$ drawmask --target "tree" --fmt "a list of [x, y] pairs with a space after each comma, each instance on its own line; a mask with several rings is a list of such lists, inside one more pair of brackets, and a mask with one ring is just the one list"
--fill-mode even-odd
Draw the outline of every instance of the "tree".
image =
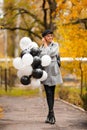
[[80, 23], [84, 23], [86, 30], [87, 28], [87, 1], [83, 0], [56, 0], [57, 2], [57, 7], [56, 11], [57, 15], [58, 16], [60, 21], [64, 24], [70, 24], [68, 23], [72, 24], [70, 23], [75, 24]]
[[[55, 11], [56, 7], [56, 2], [52, 0], [43, 0], [39, 3], [37, 5], [37, 0], [33, 0], [32, 2], [29, 0], [25, 3], [25, 1], [24, 0], [20, 1], [16, 2], [18, 1], [15, 2], [15, 0], [13, 1], [9, 0], [11, 1], [5, 0], [4, 9], [4, 17], [1, 22], [1, 24], [3, 27], [3, 29], [7, 29], [13, 31], [17, 29], [20, 30], [24, 31], [28, 33], [28, 35], [32, 37], [32, 35], [37, 36], [35, 37], [41, 38], [40, 34], [37, 33], [38, 32], [40, 33], [41, 31], [40, 29], [48, 28], [52, 28], [53, 27], [52, 18], [52, 13]], [[21, 20], [21, 22], [19, 27], [16, 26], [16, 22], [17, 18], [20, 14]]]
[[[54, 0], [43, 0], [38, 3], [38, 0], [32, 0], [34, 1], [28, 0], [25, 3], [25, 0], [12, 0], [14, 1], [9, 0], [5, 0], [4, 3], [3, 9], [4, 11], [4, 16], [0, 21], [0, 25], [3, 26], [3, 29], [9, 30], [9, 34], [11, 32], [13, 32], [14, 35], [12, 37], [16, 36], [16, 39], [18, 34], [21, 38], [22, 37], [25, 35], [29, 36], [32, 40], [37, 41], [39, 43], [40, 43], [41, 35], [41, 33], [44, 29], [49, 28], [53, 29], [54, 28], [52, 18], [53, 18], [52, 13], [55, 11], [56, 7], [56, 1]], [[13, 43], [14, 42], [13, 50], [15, 47], [15, 51], [18, 47], [17, 39], [15, 42], [15, 40], [13, 41], [14, 38], [12, 38]], [[11, 53], [10, 56], [13, 55], [11, 56], [17, 55]], [[20, 31], [15, 31], [18, 30]], [[16, 44], [14, 43], [16, 42]], [[7, 48], [9, 49], [9, 47]], [[9, 50], [7, 51], [9, 52]], [[11, 34], [12, 36], [12, 33]]]
[[[83, 75], [85, 71], [87, 75], [87, 65], [85, 65], [82, 61], [82, 58], [86, 57], [87, 57], [87, 1], [83, 0], [60, 0], [56, 0], [57, 2], [57, 8], [55, 14], [56, 12], [56, 25], [57, 27], [56, 34], [59, 34], [59, 36], [56, 35], [56, 37], [60, 40], [58, 40], [60, 44], [61, 50], [60, 48], [61, 54], [61, 56], [66, 57], [79, 58], [77, 57], [81, 58], [81, 60], [73, 62], [73, 70], [78, 70], [79, 74], [81, 77], [81, 94], [82, 96], [83, 82]], [[69, 64], [68, 65], [69, 67]], [[75, 72], [76, 74], [76, 71]]]

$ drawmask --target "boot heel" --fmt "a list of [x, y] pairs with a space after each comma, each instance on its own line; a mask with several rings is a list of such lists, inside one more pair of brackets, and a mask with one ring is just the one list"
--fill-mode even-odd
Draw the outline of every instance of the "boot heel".
[[50, 112], [48, 115], [46, 120], [45, 123], [54, 124], [55, 124], [56, 120], [54, 114], [54, 112]]
[[48, 123], [52, 124], [55, 124], [56, 121], [54, 116], [50, 118], [50, 122]]

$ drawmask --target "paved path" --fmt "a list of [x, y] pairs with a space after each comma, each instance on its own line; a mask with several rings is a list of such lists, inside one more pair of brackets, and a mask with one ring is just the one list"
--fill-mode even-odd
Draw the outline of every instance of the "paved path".
[[46, 101], [44, 98], [38, 97], [34, 98], [24, 97], [0, 97], [0, 105], [2, 105], [4, 109], [4, 115], [2, 119], [0, 119], [0, 130], [87, 130], [87, 113], [77, 109], [71, 106], [64, 103], [60, 100], [55, 100], [55, 108], [54, 106], [56, 118], [56, 123], [55, 125], [45, 124], [44, 121], [46, 119], [47, 113], [47, 106]]

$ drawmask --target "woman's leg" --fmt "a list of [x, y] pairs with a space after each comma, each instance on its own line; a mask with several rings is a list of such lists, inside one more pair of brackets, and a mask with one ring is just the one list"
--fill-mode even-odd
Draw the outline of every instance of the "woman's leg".
[[54, 103], [54, 98], [55, 90], [55, 86], [51, 86], [45, 85], [44, 86], [45, 89], [47, 102], [49, 111], [53, 111]]
[[[44, 85], [45, 90], [46, 94], [47, 103], [48, 105], [48, 109], [49, 113], [47, 118], [46, 123], [49, 123], [49, 119], [49, 118], [54, 117], [55, 119], [54, 114], [54, 109], [53, 111], [54, 103], [54, 98], [55, 90], [55, 86], [52, 86]], [[54, 125], [55, 121], [51, 121], [50, 123], [53, 123]]]

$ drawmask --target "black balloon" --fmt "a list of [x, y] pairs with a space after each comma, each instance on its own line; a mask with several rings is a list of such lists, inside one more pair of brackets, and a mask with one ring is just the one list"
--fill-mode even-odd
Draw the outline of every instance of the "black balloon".
[[20, 55], [21, 59], [22, 58], [24, 54], [28, 53], [30, 52], [26, 49], [22, 51]]
[[43, 74], [43, 70], [39, 69], [39, 68], [35, 69], [34, 69], [32, 73], [32, 76], [37, 79], [41, 78]]
[[39, 56], [40, 52], [40, 49], [36, 47], [35, 47], [30, 50], [30, 54], [33, 56]]
[[45, 69], [41, 66], [43, 65], [39, 65], [37, 68], [44, 70]]
[[40, 57], [36, 56], [33, 58], [33, 61], [32, 65], [33, 69], [39, 68], [41, 65], [41, 61]]
[[22, 76], [20, 80], [20, 81], [23, 85], [27, 85], [30, 84], [30, 77], [28, 76]]

